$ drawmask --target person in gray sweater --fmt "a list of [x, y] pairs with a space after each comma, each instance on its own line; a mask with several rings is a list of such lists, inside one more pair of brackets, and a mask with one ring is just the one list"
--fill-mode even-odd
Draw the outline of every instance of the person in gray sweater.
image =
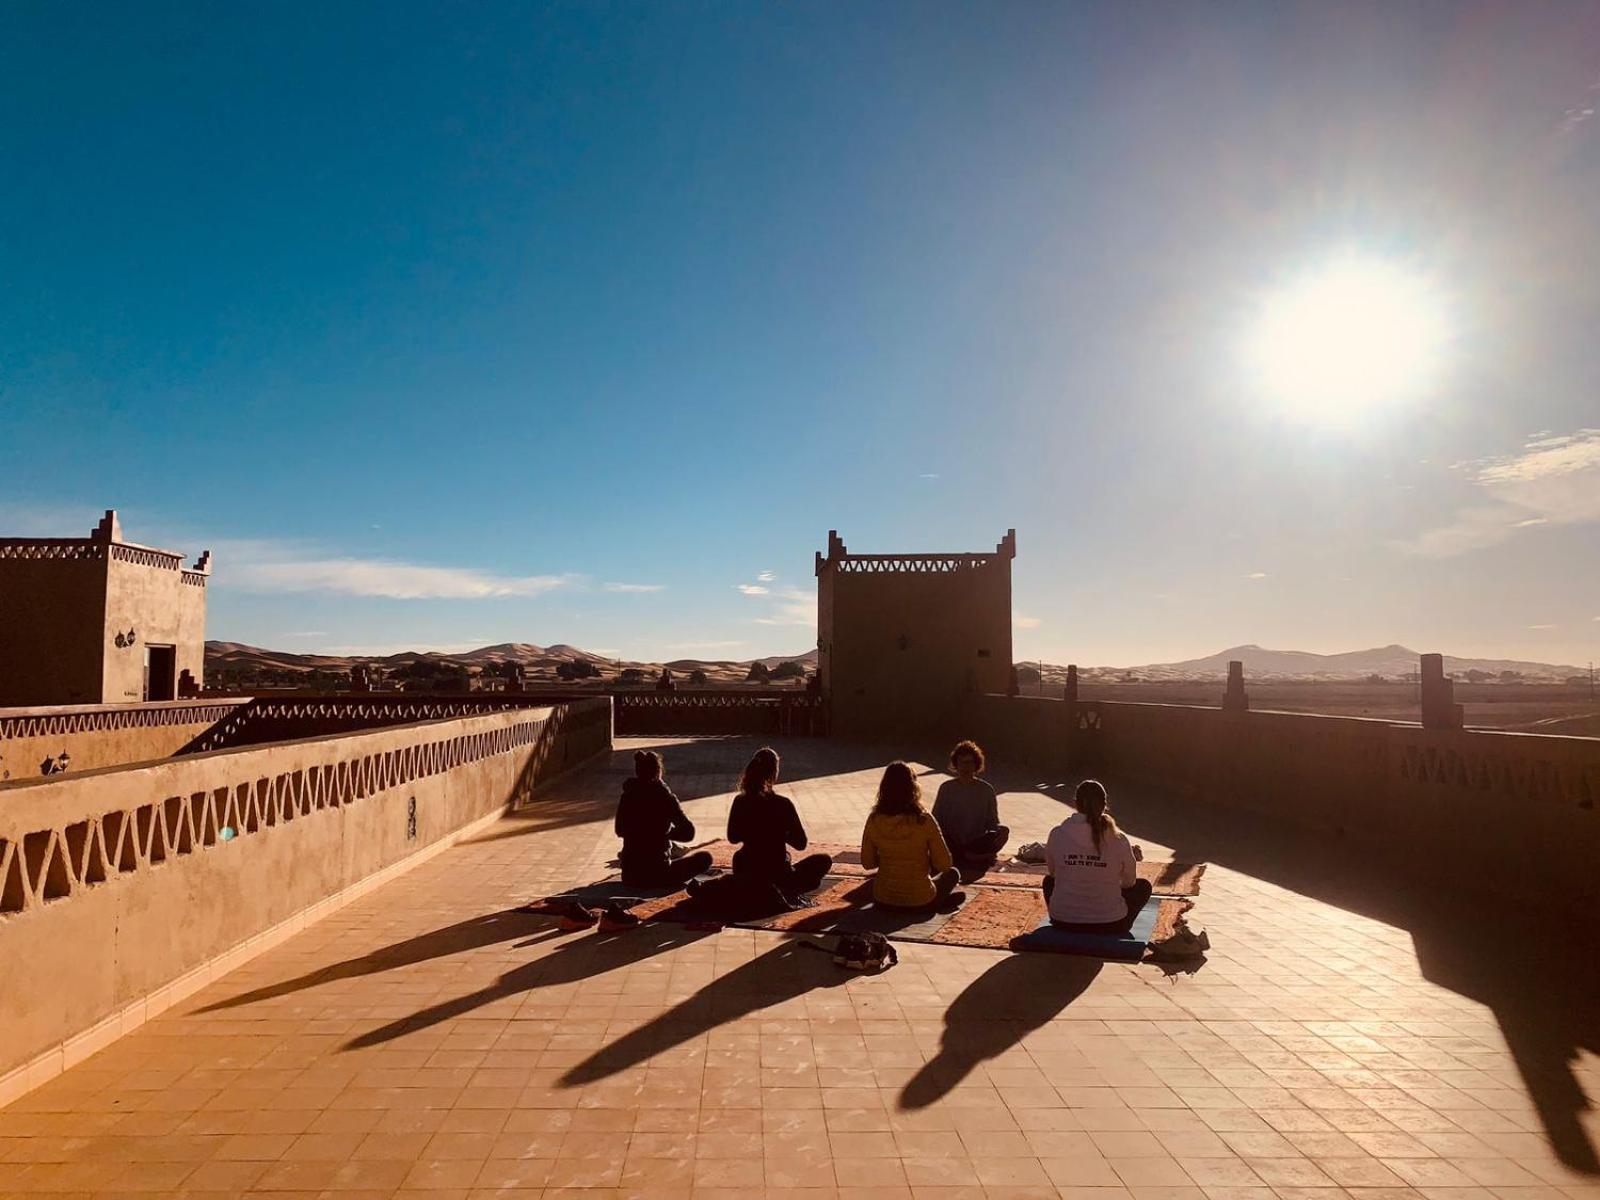
[[1000, 823], [996, 790], [980, 776], [986, 764], [983, 750], [973, 741], [963, 740], [952, 749], [949, 762], [956, 776], [940, 786], [932, 811], [963, 879], [968, 881], [981, 875], [994, 864], [1009, 838], [1009, 829]]

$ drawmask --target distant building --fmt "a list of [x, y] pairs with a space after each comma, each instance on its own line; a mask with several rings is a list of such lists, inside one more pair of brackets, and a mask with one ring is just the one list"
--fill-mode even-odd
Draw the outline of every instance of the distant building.
[[191, 567], [185, 567], [182, 554], [125, 541], [115, 510], [109, 510], [87, 538], [0, 539], [0, 706], [123, 703], [176, 699], [182, 692], [197, 694], [203, 683], [206, 587], [210, 569], [209, 551]]
[[818, 663], [821, 688], [829, 703], [832, 732], [846, 735], [953, 730], [963, 692], [1006, 693], [1011, 683], [1012, 651], [1011, 563], [1015, 556], [1015, 530], [1010, 530], [992, 553], [910, 554], [850, 554], [836, 531], [830, 531], [827, 556], [817, 553], [818, 605]]

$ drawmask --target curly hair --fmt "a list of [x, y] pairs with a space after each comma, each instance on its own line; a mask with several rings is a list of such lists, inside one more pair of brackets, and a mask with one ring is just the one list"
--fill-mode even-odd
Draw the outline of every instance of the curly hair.
[[982, 748], [974, 741], [969, 739], [958, 742], [950, 752], [949, 761], [951, 767], [955, 768], [958, 757], [969, 755], [976, 760], [976, 772], [982, 772], [986, 764], [986, 757]]

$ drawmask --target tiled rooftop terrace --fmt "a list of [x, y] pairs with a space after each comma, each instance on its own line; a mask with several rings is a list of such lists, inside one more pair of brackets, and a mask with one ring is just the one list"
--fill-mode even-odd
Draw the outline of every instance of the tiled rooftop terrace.
[[[544, 1197], [1067, 1197], [1071, 1200], [1333, 1200], [1551, 1200], [1600, 1197], [1594, 1153], [1600, 1122], [1586, 1097], [1600, 1097], [1600, 1007], [1587, 928], [1528, 930], [1488, 921], [1456, 898], [1346, 849], [1114, 788], [1114, 810], [1149, 856], [1212, 861], [1194, 917], [1210, 930], [1214, 952], [1194, 974], [1068, 958], [902, 943], [900, 966], [879, 977], [852, 976], [779, 934], [655, 925], [621, 934], [559, 932], [553, 919], [516, 912], [521, 902], [606, 873], [616, 787], [635, 747], [657, 745], [702, 837], [720, 836], [733, 781], [755, 742], [735, 739], [634, 739], [535, 804], [320, 922], [0, 1112], [0, 1196]], [[783, 783], [818, 841], [857, 837], [885, 753], [839, 743], [786, 741]], [[1064, 809], [1001, 766], [1002, 812], [1016, 843], [1042, 838]]]

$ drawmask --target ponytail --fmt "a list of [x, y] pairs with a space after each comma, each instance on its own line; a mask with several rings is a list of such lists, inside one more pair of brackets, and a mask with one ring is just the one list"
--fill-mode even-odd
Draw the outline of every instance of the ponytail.
[[777, 778], [779, 769], [779, 758], [775, 751], [768, 747], [763, 747], [757, 751], [747, 765], [742, 774], [739, 787], [741, 793], [754, 796], [769, 792], [773, 783]]
[[1081, 782], [1075, 790], [1074, 799], [1075, 805], [1088, 822], [1096, 851], [1100, 850], [1104, 838], [1118, 831], [1116, 825], [1108, 810], [1108, 796], [1104, 785], [1097, 780], [1089, 779]]

